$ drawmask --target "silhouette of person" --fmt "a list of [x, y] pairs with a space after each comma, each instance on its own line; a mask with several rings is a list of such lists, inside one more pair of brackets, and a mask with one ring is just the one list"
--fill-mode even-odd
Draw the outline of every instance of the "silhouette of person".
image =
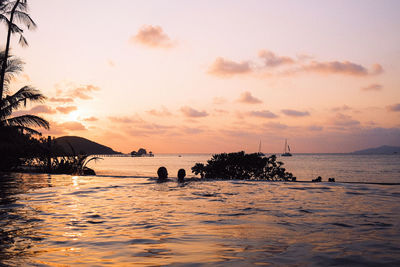
[[183, 183], [184, 182], [184, 178], [186, 175], [186, 173], [184, 169], [179, 169], [178, 171], [177, 178], [178, 176], [178, 181], [179, 183]]
[[166, 168], [162, 166], [163, 167], [159, 167], [158, 171], [157, 169], [158, 178], [158, 182], [164, 182], [166, 181], [168, 177], [168, 173]]

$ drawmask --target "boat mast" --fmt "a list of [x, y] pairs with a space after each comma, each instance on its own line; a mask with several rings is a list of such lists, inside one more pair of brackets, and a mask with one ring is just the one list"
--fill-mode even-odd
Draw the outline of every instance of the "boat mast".
[[287, 139], [285, 139], [284, 153], [288, 152], [287, 151]]
[[258, 153], [261, 153], [261, 141], [260, 139], [259, 146]]

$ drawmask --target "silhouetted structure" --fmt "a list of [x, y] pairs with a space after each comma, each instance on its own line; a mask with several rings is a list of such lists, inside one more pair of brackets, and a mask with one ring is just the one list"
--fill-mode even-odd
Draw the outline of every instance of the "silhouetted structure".
[[179, 169], [177, 175], [178, 179], [178, 183], [179, 181], [180, 183], [184, 182], [184, 179], [186, 175], [186, 173], [184, 169]]
[[158, 182], [162, 182], [166, 181], [168, 177], [168, 173], [166, 168], [162, 166], [163, 167], [159, 167], [158, 171], [157, 169], [158, 178]]
[[328, 178], [328, 182], [335, 182], [335, 178]]

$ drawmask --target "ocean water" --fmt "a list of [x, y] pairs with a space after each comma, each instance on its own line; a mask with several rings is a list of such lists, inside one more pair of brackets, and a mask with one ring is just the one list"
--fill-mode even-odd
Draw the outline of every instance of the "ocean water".
[[184, 266], [248, 266], [255, 265], [278, 266], [400, 266], [400, 185], [364, 184], [352, 184], [343, 182], [374, 182], [399, 183], [399, 156], [372, 156], [318, 155], [298, 155], [284, 160], [289, 171], [293, 172], [300, 180], [309, 181], [316, 176], [335, 177], [338, 182], [332, 183], [241, 181], [196, 181], [179, 184], [174, 180], [160, 184], [153, 178], [158, 167], [165, 165], [173, 178], [179, 168], [185, 168], [188, 174], [192, 163], [208, 159], [207, 155], [165, 155], [153, 158], [108, 158], [93, 165], [99, 176], [80, 176], [2, 173], [0, 179], [0, 266], [157, 266], [161, 265]]

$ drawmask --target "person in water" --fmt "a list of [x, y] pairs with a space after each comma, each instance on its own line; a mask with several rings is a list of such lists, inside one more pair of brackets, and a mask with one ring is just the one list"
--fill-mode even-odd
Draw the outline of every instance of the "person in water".
[[158, 182], [163, 182], [167, 181], [168, 175], [167, 169], [166, 168], [162, 166], [163, 167], [161, 167], [157, 170], [158, 178]]
[[186, 175], [186, 173], [184, 169], [179, 169], [178, 171], [177, 178], [178, 176], [178, 181], [179, 183], [183, 183], [184, 182], [184, 178]]

